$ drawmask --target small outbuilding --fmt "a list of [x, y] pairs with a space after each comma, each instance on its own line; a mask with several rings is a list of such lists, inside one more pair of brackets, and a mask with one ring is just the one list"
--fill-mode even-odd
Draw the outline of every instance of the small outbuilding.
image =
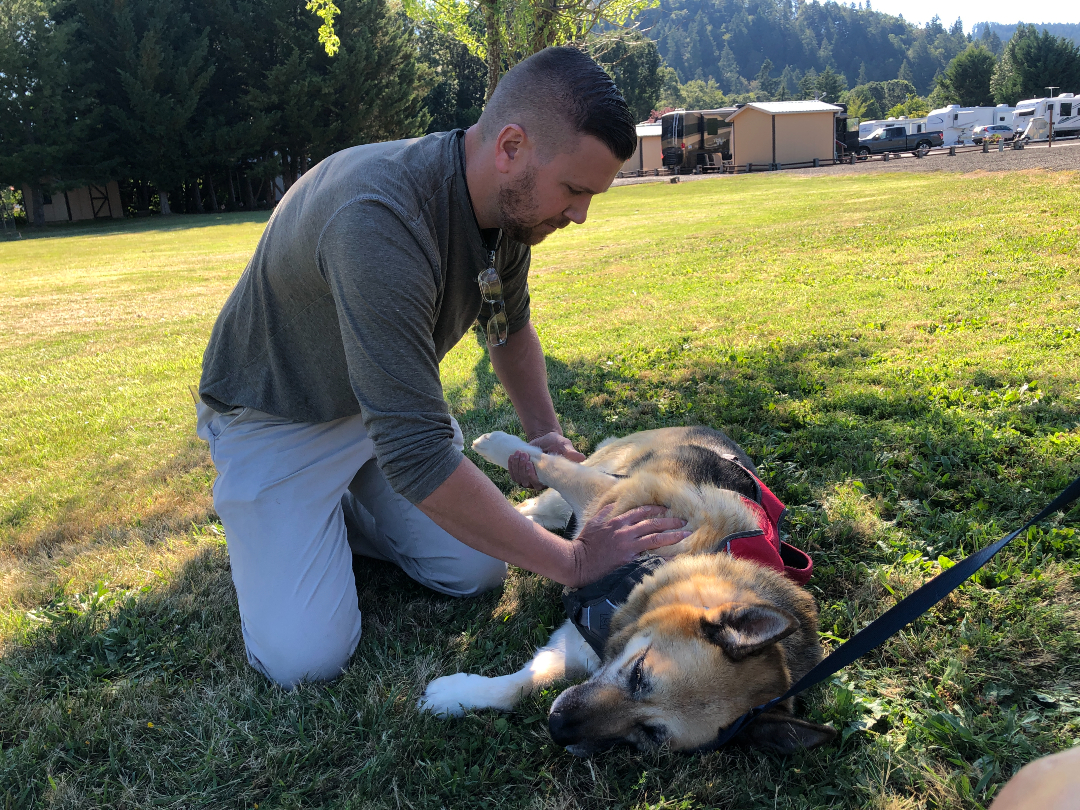
[[661, 131], [661, 122], [638, 124], [636, 128], [637, 138], [637, 145], [633, 156], [625, 162], [622, 168], [622, 172], [639, 172], [662, 168]]
[[[124, 213], [117, 181], [111, 180], [104, 184], [88, 186], [50, 194], [46, 193], [44, 199], [44, 216], [45, 222], [77, 221], [104, 218], [123, 219]], [[29, 186], [24, 185], [23, 190], [24, 199], [28, 207], [33, 193]]]
[[835, 153], [835, 116], [842, 111], [840, 107], [819, 101], [752, 102], [741, 107], [727, 119], [733, 128], [731, 141], [732, 161], [737, 168], [750, 164], [761, 167], [768, 165], [832, 161]]

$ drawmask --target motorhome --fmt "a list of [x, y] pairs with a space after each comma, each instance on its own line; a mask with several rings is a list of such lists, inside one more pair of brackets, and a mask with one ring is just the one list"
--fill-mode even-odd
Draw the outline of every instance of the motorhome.
[[723, 160], [731, 160], [731, 139], [732, 127], [726, 119], [737, 111], [737, 106], [710, 110], [678, 110], [664, 114], [661, 119], [661, 146], [663, 166], [680, 170], [692, 170], [699, 166], [704, 170], [721, 168]]
[[[1072, 136], [1080, 135], [1080, 99], [1072, 93], [1064, 93], [1056, 97], [1029, 99], [1018, 102], [1012, 116], [1012, 128], [1018, 132], [1026, 132], [1033, 118], [1042, 119], [1052, 126], [1053, 137]], [[1042, 128], [1037, 126], [1034, 131]]]
[[994, 107], [963, 107], [959, 105], [951, 105], [931, 111], [926, 118], [928, 130], [942, 130], [944, 146], [961, 145], [972, 141], [972, 132], [975, 127], [999, 124], [1011, 125], [1013, 108], [1005, 104]]

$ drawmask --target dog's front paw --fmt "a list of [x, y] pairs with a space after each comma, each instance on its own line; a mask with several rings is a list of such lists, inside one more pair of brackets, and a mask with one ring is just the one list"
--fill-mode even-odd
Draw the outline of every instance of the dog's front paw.
[[498, 694], [500, 690], [495, 688], [495, 682], [499, 679], [463, 673], [440, 677], [429, 683], [418, 703], [418, 709], [444, 717], [461, 717], [466, 711], [476, 709], [495, 709], [505, 711], [512, 709], [515, 701], [507, 701], [507, 695]]
[[508, 459], [514, 453], [520, 451], [528, 453], [534, 460], [541, 455], [540, 449], [525, 442], [519, 438], [501, 431], [496, 431], [479, 436], [472, 445], [473, 450], [490, 462], [508, 470]]

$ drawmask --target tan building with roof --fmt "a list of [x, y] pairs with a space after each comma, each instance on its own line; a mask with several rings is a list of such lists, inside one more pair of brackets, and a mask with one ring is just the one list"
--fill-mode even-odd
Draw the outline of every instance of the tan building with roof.
[[636, 125], [637, 143], [636, 150], [631, 158], [624, 163], [621, 170], [627, 172], [647, 171], [662, 168], [661, 131], [661, 123], [644, 123]]
[[835, 146], [835, 115], [842, 110], [837, 106], [818, 101], [786, 101], [782, 102], [756, 102], [747, 104], [739, 109], [726, 120], [732, 125], [732, 163], [742, 170], [749, 164], [761, 167], [773, 164], [810, 163], [816, 160], [833, 161]]

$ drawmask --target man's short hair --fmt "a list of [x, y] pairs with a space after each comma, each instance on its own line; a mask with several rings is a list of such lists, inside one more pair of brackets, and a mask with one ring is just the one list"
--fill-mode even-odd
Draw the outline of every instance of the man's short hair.
[[636, 129], [631, 112], [611, 77], [587, 54], [572, 46], [547, 48], [518, 63], [500, 80], [479, 121], [481, 133], [485, 141], [494, 139], [507, 124], [518, 124], [535, 143], [542, 160], [569, 149], [572, 140], [567, 135], [589, 134], [602, 141], [619, 160], [627, 161], [636, 149]]

